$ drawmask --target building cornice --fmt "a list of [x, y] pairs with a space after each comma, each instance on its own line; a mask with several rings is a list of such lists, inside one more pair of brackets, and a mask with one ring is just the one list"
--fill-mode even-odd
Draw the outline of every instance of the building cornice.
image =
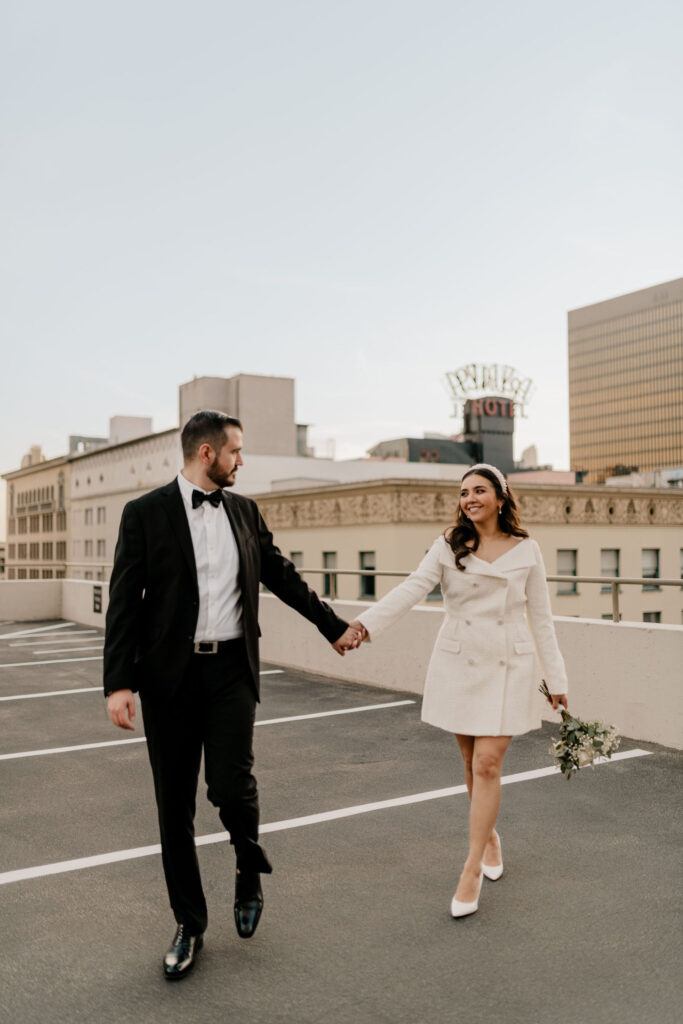
[[65, 455], [31, 465], [32, 466], [23, 467], [16, 470], [1, 474], [2, 479], [8, 480], [15, 480], [32, 474], [37, 472], [41, 472], [55, 468], [61, 465], [68, 464], [71, 460], [70, 455]]
[[[255, 497], [271, 529], [302, 528], [398, 523], [432, 523], [440, 525], [452, 522], [460, 485], [452, 481], [397, 479], [342, 484], [267, 493]], [[578, 485], [562, 486], [538, 483], [515, 484], [514, 492], [525, 524], [668, 525], [683, 525], [683, 494], [660, 488], [609, 487], [597, 485]]]

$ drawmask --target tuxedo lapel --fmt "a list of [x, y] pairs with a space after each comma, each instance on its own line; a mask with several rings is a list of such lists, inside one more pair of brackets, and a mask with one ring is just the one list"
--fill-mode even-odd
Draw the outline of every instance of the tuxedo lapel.
[[196, 586], [197, 586], [197, 573], [193, 545], [183, 499], [177, 481], [174, 481], [162, 490], [164, 504], [171, 526], [180, 546]]
[[239, 566], [238, 579], [243, 593], [245, 592], [246, 576], [246, 545], [247, 531], [242, 514], [237, 502], [233, 501], [223, 492], [222, 497], [222, 502], [229, 520], [237, 546], [239, 558]]

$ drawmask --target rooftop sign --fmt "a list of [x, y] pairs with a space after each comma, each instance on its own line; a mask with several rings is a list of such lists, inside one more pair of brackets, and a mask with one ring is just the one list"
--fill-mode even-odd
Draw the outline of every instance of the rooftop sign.
[[454, 371], [446, 373], [446, 383], [454, 403], [454, 415], [458, 415], [468, 399], [492, 396], [508, 398], [514, 405], [516, 415], [525, 415], [525, 407], [530, 399], [533, 385], [531, 378], [524, 378], [515, 368], [506, 365], [470, 363]]

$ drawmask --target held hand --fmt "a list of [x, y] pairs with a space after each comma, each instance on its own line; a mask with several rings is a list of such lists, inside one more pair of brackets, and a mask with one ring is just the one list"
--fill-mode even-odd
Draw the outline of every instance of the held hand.
[[135, 711], [135, 701], [133, 693], [129, 688], [112, 692], [107, 699], [107, 708], [109, 716], [113, 724], [124, 729], [134, 730]]
[[365, 629], [359, 621], [355, 621], [350, 623], [346, 630], [332, 645], [335, 650], [342, 656], [349, 650], [357, 648], [367, 634]]
[[568, 709], [568, 702], [566, 694], [551, 694], [552, 699], [550, 702], [552, 706], [552, 709], [556, 711], [559, 710], [559, 705], [562, 704], [566, 711]]

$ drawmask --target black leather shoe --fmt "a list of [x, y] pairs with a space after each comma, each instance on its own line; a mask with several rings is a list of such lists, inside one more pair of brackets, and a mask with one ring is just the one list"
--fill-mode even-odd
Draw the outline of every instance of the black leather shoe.
[[190, 934], [187, 926], [179, 924], [171, 945], [164, 958], [163, 967], [165, 977], [169, 980], [174, 980], [184, 977], [194, 965], [197, 955], [203, 944], [203, 934], [194, 936]]
[[264, 902], [259, 872], [237, 871], [236, 876], [234, 913], [237, 932], [241, 938], [250, 938], [256, 930], [261, 916]]

